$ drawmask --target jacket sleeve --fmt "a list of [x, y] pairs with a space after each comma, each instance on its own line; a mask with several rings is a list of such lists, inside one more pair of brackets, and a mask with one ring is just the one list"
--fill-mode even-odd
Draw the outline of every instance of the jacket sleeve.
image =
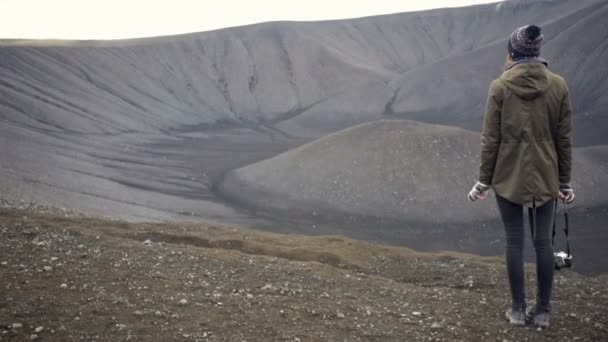
[[572, 160], [572, 113], [568, 88], [566, 86], [566, 90], [562, 100], [559, 118], [556, 131], [555, 144], [558, 159], [559, 179], [560, 184], [569, 184], [571, 180]]
[[481, 161], [478, 181], [486, 185], [491, 185], [499, 147], [501, 139], [501, 129], [500, 124], [501, 120], [502, 98], [502, 92], [498, 83], [500, 81], [496, 80], [491, 83], [487, 100], [481, 140]]

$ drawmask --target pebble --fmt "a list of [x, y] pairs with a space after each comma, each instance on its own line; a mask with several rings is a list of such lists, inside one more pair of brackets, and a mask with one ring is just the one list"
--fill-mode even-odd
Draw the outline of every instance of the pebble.
[[248, 294], [246, 295], [247, 299], [252, 299], [255, 297], [251, 294]]
[[44, 271], [49, 272], [53, 270], [54, 269], [50, 266], [45, 266], [43, 267]]
[[421, 316], [422, 314], [421, 312], [415, 311], [411, 313], [413, 314], [411, 315], [416, 316]]
[[432, 322], [431, 328], [433, 329], [437, 329], [441, 328], [441, 325], [439, 323], [435, 322], [433, 324]]
[[69, 288], [68, 287], [68, 285], [64, 283], [60, 285], [60, 288], [65, 289]]
[[127, 325], [123, 324], [116, 324], [117, 329], [120, 331], [125, 330], [127, 327]]
[[35, 341], [33, 340], [38, 340], [39, 338], [40, 337], [36, 334], [32, 334], [31, 336], [30, 334], [30, 340]]
[[11, 325], [12, 329], [18, 329], [23, 328], [23, 324], [21, 323], [14, 323]]
[[146, 246], [150, 246], [152, 243], [150, 239], [148, 239], [144, 241], [144, 243]]
[[42, 332], [44, 329], [44, 327], [40, 326], [36, 328], [35, 327], [35, 332], [38, 333]]
[[337, 313], [337, 317], [341, 319], [345, 318], [345, 315], [342, 313], [338, 311]]
[[8, 264], [8, 262], [6, 261], [2, 261], [0, 264], [2, 266], [7, 266]]
[[185, 299], [181, 299], [179, 302], [180, 305], [187, 305], [188, 303], [189, 302]]

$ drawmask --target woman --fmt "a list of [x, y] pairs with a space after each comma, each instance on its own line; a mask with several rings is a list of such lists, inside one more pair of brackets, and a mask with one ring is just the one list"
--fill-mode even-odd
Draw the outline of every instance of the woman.
[[[508, 44], [508, 58], [504, 73], [491, 83], [484, 120], [481, 148], [481, 162], [478, 181], [469, 194], [469, 200], [474, 201], [485, 198], [490, 187], [496, 194], [497, 202], [506, 233], [506, 258], [512, 305], [505, 315], [512, 325], [525, 325], [526, 317], [540, 327], [549, 327], [554, 264], [551, 235], [554, 208], [558, 197], [570, 204], [575, 198], [570, 184], [571, 172], [571, 112], [568, 88], [563, 78], [549, 71], [547, 62], [539, 57], [543, 36], [538, 26], [528, 25], [517, 29], [511, 34]], [[524, 240], [523, 207], [527, 207], [536, 255], [536, 268], [538, 285], [536, 303], [526, 311], [523, 258]]]

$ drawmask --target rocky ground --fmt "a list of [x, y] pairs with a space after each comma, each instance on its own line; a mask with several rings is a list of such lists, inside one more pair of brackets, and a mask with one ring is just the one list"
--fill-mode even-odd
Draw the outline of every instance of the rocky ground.
[[[310, 237], [264, 233], [238, 228], [196, 223], [130, 223], [89, 218], [78, 213], [17, 203], [22, 209], [9, 209], [5, 200], [0, 211], [0, 341], [42, 340], [47, 341], [382, 341], [608, 341], [608, 280], [607, 276], [590, 278], [567, 271], [557, 273], [552, 328], [540, 331], [533, 327], [513, 328], [503, 318], [508, 302], [503, 260], [447, 253], [425, 254], [402, 248], [380, 246], [336, 236]], [[534, 288], [534, 276], [530, 268], [528, 275], [529, 290]]]

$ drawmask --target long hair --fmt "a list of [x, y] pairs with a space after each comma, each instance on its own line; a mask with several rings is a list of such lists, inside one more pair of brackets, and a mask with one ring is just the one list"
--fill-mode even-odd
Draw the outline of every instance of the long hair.
[[513, 57], [509, 54], [508, 54], [506, 59], [505, 64], [503, 68], [503, 72], [504, 71], [508, 70], [511, 66], [513, 62]]

